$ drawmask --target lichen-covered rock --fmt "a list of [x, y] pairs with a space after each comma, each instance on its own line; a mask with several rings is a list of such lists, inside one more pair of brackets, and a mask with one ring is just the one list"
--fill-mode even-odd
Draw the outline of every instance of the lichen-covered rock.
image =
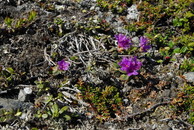
[[21, 101], [13, 99], [0, 98], [0, 109], [11, 110], [28, 110], [32, 105], [32, 103], [26, 102]]
[[185, 79], [189, 82], [194, 83], [194, 72], [189, 72], [187, 73], [186, 73], [183, 75]]

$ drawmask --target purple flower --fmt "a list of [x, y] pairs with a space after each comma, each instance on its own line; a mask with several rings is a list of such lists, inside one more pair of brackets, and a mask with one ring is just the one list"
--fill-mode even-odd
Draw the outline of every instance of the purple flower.
[[137, 69], [138, 70], [141, 68], [142, 64], [139, 60], [138, 62], [136, 57], [126, 58], [125, 56], [120, 63], [119, 61], [119, 65], [121, 66], [121, 70], [126, 72], [128, 76], [134, 75], [138, 75]]
[[147, 38], [142, 36], [140, 38], [140, 44], [139, 44], [141, 49], [143, 52], [147, 52], [147, 50], [151, 48], [151, 46], [147, 44], [149, 43], [149, 42]]
[[70, 65], [71, 64], [63, 60], [59, 61], [58, 62], [58, 68], [61, 70], [68, 70], [68, 69]]
[[132, 45], [131, 40], [130, 38], [126, 38], [128, 37], [122, 34], [117, 34], [119, 35], [115, 35], [115, 37], [118, 42], [118, 47], [121, 48], [126, 49], [130, 48], [130, 45]]

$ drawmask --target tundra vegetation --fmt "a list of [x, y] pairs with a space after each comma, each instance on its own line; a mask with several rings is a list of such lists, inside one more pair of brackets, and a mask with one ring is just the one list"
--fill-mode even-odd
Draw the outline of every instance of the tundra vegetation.
[[19, 0], [0, 1], [0, 117], [0, 129], [30, 129], [34, 130], [45, 129], [149, 129], [147, 128], [160, 130], [169, 128], [176, 129], [192, 129], [194, 126], [194, 2], [190, 0], [80, 0]]

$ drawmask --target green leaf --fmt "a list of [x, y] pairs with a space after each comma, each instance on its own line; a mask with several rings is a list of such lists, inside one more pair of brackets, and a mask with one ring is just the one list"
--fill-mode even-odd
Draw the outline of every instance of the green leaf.
[[130, 77], [125, 74], [123, 74], [118, 78], [121, 80], [127, 81], [129, 78]]
[[101, 26], [97, 26], [94, 28], [98, 29], [102, 27]]
[[184, 15], [188, 18], [193, 17], [194, 15], [193, 13], [189, 11], [190, 12], [188, 12]]
[[112, 63], [113, 67], [117, 68], [121, 67], [117, 64], [119, 63], [113, 63], [113, 65]]
[[172, 41], [168, 43], [168, 44], [171, 49], [174, 45], [174, 41], [173, 43]]
[[13, 80], [12, 79], [11, 75], [10, 77], [5, 78], [9, 81]]
[[189, 48], [190, 47], [194, 47], [194, 42], [190, 42], [192, 43], [188, 43]]
[[180, 48], [175, 48], [177, 49], [174, 49], [173, 53], [180, 53]]
[[48, 114], [43, 114], [42, 117], [44, 119], [48, 118]]
[[65, 115], [64, 117], [66, 120], [67, 121], [71, 120], [71, 117], [69, 115]]
[[22, 114], [22, 112], [18, 112], [14, 115], [17, 116], [21, 116]]
[[10, 28], [13, 21], [11, 18], [7, 17], [6, 17], [4, 21], [6, 25], [7, 24]]
[[132, 52], [136, 51], [138, 48], [139, 47], [131, 47], [129, 53], [130, 54]]
[[65, 106], [61, 108], [59, 112], [59, 114], [62, 114], [63, 112], [68, 110], [68, 106]]
[[30, 21], [34, 20], [37, 14], [36, 11], [31, 11], [29, 15], [28, 20]]
[[184, 46], [180, 49], [180, 53], [185, 53], [188, 49], [188, 47]]
[[173, 20], [173, 25], [176, 26], [182, 26], [184, 24], [180, 21], [178, 20], [180, 19], [176, 18], [174, 19]]
[[14, 74], [14, 72], [13, 68], [9, 67], [6, 69], [10, 74]]
[[180, 22], [188, 22], [188, 19], [186, 18], [180, 18], [180, 20], [179, 18]]
[[73, 60], [74, 61], [78, 59], [78, 56], [72, 56], [71, 55], [70, 60]]
[[34, 127], [32, 128], [30, 129], [32, 130], [37, 130], [39, 129]]
[[164, 47], [165, 51], [169, 51], [170, 49], [170, 47]]
[[50, 102], [53, 98], [53, 96], [51, 95], [45, 98], [47, 99], [43, 102], [46, 104]]
[[58, 117], [59, 115], [59, 111], [58, 113], [59, 109], [58, 106], [55, 102], [53, 106], [52, 104], [51, 113], [52, 111], [52, 117]]
[[163, 63], [163, 60], [157, 60], [157, 63]]

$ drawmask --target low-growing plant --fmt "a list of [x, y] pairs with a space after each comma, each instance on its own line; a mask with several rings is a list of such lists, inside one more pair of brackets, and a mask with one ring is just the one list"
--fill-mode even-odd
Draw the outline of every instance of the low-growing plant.
[[50, 83], [48, 81], [44, 81], [40, 80], [39, 81], [35, 81], [35, 83], [37, 86], [38, 90], [38, 94], [41, 95], [44, 93], [49, 91], [50, 89]]
[[37, 14], [37, 12], [35, 11], [30, 11], [28, 17], [28, 21], [32, 21], [36, 18]]
[[189, 71], [194, 72], [194, 58], [190, 58], [192, 59], [185, 59], [182, 64], [181, 63], [180, 69], [184, 70], [188, 72]]
[[8, 67], [6, 68], [0, 68], [0, 84], [2, 85], [1, 88], [2, 89], [6, 89], [4, 88], [10, 87], [16, 83], [14, 81], [18, 74], [12, 69], [14, 68]]
[[116, 87], [112, 86], [99, 87], [90, 85], [86, 85], [86, 86], [83, 84], [77, 84], [78, 89], [82, 90], [79, 96], [81, 98], [85, 101], [90, 104], [90, 108], [95, 114], [96, 118], [102, 121], [112, 118], [114, 118], [116, 113], [118, 114], [120, 113], [120, 109], [122, 105], [122, 101], [118, 90]]
[[6, 24], [8, 28], [11, 28], [14, 32], [14, 29], [16, 29], [24, 26], [31, 23], [33, 21], [34, 21], [37, 15], [37, 12], [35, 11], [31, 11], [28, 13], [28, 17], [27, 18], [23, 17], [25, 18], [18, 18], [20, 19], [17, 18], [15, 19], [7, 17], [4, 19], [4, 23]]
[[97, 5], [103, 9], [106, 10], [110, 10], [114, 13], [124, 13], [122, 12], [126, 11], [127, 6], [133, 5], [132, 4], [133, 1], [131, 0], [113, 0], [115, 1], [109, 0], [97, 0]]
[[13, 26], [12, 25], [13, 19], [12, 19], [8, 17], [7, 16], [4, 20], [4, 23], [9, 27]]
[[0, 112], [0, 120], [1, 124], [3, 122], [9, 122], [11, 120], [17, 119], [17, 117], [21, 116], [22, 112], [18, 110], [9, 110], [1, 109]]
[[194, 124], [194, 86], [187, 84], [186, 83], [183, 87], [183, 90], [178, 93], [177, 97], [173, 99], [172, 104], [175, 109], [176, 114], [178, 115], [182, 113], [183, 112], [184, 112], [188, 113], [189, 117], [188, 116], [188, 121], [192, 124]]
[[[48, 96], [50, 95], [46, 96], [43, 96], [45, 97], [41, 99], [41, 102], [39, 98], [37, 101], [35, 101], [36, 108], [38, 109], [35, 115], [35, 117], [45, 119], [51, 118], [53, 119], [57, 119], [62, 118], [66, 120], [67, 121], [69, 121], [71, 118], [70, 114], [67, 114], [68, 106], [59, 107], [59, 105], [57, 103], [57, 98], [53, 98], [53, 96], [52, 95]], [[39, 104], [39, 106], [36, 105]]]
[[154, 2], [149, 0], [139, 2], [137, 7], [140, 12], [140, 17], [138, 21], [133, 21], [129, 22], [129, 24], [125, 26], [125, 28], [131, 31], [133, 31], [140, 35], [144, 34], [146, 36], [151, 40], [153, 44], [155, 44], [161, 55], [165, 57], [172, 57], [174, 54], [179, 53], [192, 56], [193, 54], [193, 40], [194, 42], [193, 35], [193, 29], [194, 27], [193, 22], [193, 18], [194, 16], [193, 11], [188, 8], [190, 3], [193, 1], [189, 0], [178, 0], [180, 1], [171, 0]]

